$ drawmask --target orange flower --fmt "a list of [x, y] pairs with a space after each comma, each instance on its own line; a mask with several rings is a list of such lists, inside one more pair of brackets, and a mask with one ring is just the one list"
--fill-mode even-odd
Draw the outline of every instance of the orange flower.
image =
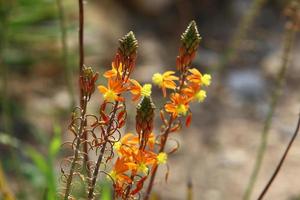
[[133, 146], [137, 144], [137, 143], [134, 138], [136, 137], [131, 133], [127, 133], [127, 134], [123, 136], [120, 140], [120, 141], [114, 143], [113, 147], [117, 152], [119, 156], [126, 156], [130, 155], [134, 147]]
[[183, 93], [187, 96], [193, 100], [200, 102], [203, 102], [205, 100], [206, 96], [206, 91], [201, 89], [200, 85], [192, 84], [189, 85], [185, 88], [183, 88], [182, 93]]
[[193, 83], [201, 85], [202, 83], [205, 86], [209, 86], [211, 82], [211, 76], [209, 74], [205, 74], [203, 75], [195, 68], [191, 68], [193, 69], [189, 69], [189, 71], [191, 74], [187, 76], [187, 80]]
[[107, 78], [117, 77], [121, 77], [123, 72], [123, 63], [121, 62], [112, 62], [112, 69], [105, 72], [103, 76]]
[[195, 68], [190, 69], [188, 70], [191, 74], [187, 76], [187, 80], [194, 83], [199, 84], [201, 84], [201, 80], [202, 74]]
[[162, 88], [163, 94], [165, 98], [166, 96], [166, 88], [171, 89], [175, 89], [176, 87], [176, 83], [173, 81], [178, 80], [180, 79], [172, 74], [174, 74], [176, 73], [172, 71], [168, 71], [162, 74], [158, 73], [156, 73], [154, 74], [152, 78], [153, 83], [157, 85], [161, 88]]
[[98, 88], [99, 92], [103, 94], [104, 99], [107, 101], [124, 101], [124, 98], [119, 95], [127, 89], [125, 87], [124, 89], [122, 82], [115, 80], [109, 79], [108, 86], [109, 87], [106, 87], [102, 85], [98, 86]]
[[171, 113], [174, 118], [178, 116], [185, 116], [187, 113], [189, 109], [189, 103], [191, 100], [191, 98], [186, 97], [188, 96], [177, 94], [179, 93], [173, 93], [170, 98], [171, 98], [171, 102], [166, 104], [165, 107], [166, 112]]
[[129, 183], [132, 181], [128, 176], [124, 174], [125, 172], [129, 170], [130, 166], [126, 163], [125, 164], [124, 159], [120, 158], [119, 157], [116, 161], [116, 162], [113, 169], [108, 175], [114, 182]]
[[181, 94], [183, 94], [189, 97], [189, 98], [193, 98], [194, 96], [200, 89], [201, 88], [199, 84], [194, 83], [190, 83], [185, 87], [183, 88], [181, 92], [183, 93]]
[[[153, 151], [154, 147], [156, 140], [155, 134], [153, 132], [149, 134], [147, 142], [147, 145], [151, 151], [152, 149]], [[137, 144], [137, 146], [140, 142], [140, 138], [137, 136], [133, 137], [132, 138], [131, 143], [133, 144]]]
[[133, 160], [135, 164], [135, 166], [133, 170], [138, 173], [142, 173], [143, 175], [147, 175], [149, 171], [149, 165], [154, 164], [156, 161], [156, 154], [152, 152], [143, 150], [140, 150], [136, 152], [138, 153], [133, 154]]

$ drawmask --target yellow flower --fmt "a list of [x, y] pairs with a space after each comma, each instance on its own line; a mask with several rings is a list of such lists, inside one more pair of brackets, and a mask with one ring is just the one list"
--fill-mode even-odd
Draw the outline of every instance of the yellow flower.
[[140, 172], [146, 175], [146, 173], [147, 175], [149, 170], [146, 164], [145, 163], [141, 163], [139, 164], [138, 164], [137, 168], [138, 172]]
[[179, 104], [178, 106], [177, 104], [176, 110], [179, 115], [181, 115], [185, 116], [187, 112], [188, 111], [187, 106], [186, 106], [183, 104]]
[[163, 82], [163, 75], [159, 73], [155, 73], [152, 78], [153, 83], [159, 86], [161, 86]]
[[141, 95], [146, 97], [150, 97], [151, 96], [151, 92], [152, 86], [151, 84], [147, 84], [143, 85], [143, 86], [141, 90]]
[[168, 155], [166, 153], [162, 152], [158, 154], [157, 157], [157, 163], [160, 164], [165, 164], [167, 161]]
[[211, 84], [211, 75], [207, 74], [204, 74], [201, 78], [201, 80], [203, 84], [203, 85], [208, 86]]
[[115, 101], [113, 100], [117, 99], [118, 96], [117, 95], [113, 90], [108, 89], [104, 94], [103, 96], [105, 100], [110, 101]]
[[202, 90], [201, 90], [195, 94], [195, 99], [199, 102], [203, 102], [207, 96], [206, 95], [206, 91]]
[[113, 146], [114, 149], [118, 151], [121, 147], [122, 145], [123, 144], [119, 141], [117, 142], [115, 142]]

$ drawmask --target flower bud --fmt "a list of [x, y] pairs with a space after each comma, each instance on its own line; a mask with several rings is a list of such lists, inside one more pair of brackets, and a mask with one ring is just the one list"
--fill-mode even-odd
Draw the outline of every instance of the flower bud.
[[153, 129], [154, 111], [155, 107], [150, 96], [148, 97], [144, 96], [140, 102], [137, 106], [136, 123], [136, 130], [139, 135], [140, 143], [140, 145], [144, 148], [148, 140], [148, 138], [151, 133]]

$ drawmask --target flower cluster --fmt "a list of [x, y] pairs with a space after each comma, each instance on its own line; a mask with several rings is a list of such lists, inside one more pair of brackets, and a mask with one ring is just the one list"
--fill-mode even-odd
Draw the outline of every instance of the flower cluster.
[[167, 153], [160, 153], [156, 154], [154, 151], [155, 143], [155, 136], [152, 131], [153, 131], [154, 110], [155, 108], [150, 96], [151, 90], [147, 92], [148, 96], [143, 96], [140, 102], [137, 106], [136, 123], [136, 134], [128, 133], [125, 135], [118, 141], [114, 143], [113, 147], [118, 156], [113, 168], [108, 174], [108, 177], [112, 179], [114, 184], [115, 196], [124, 199], [130, 198], [139, 193], [152, 168], [160, 164], [165, 164], [167, 160]]
[[128, 34], [123, 37], [120, 41], [120, 46], [113, 62], [111, 66], [112, 68], [104, 73], [103, 75], [107, 80], [107, 86], [99, 85], [98, 88], [99, 92], [103, 94], [103, 97], [106, 102], [123, 102], [124, 98], [121, 94], [127, 91], [130, 91], [132, 95], [132, 100], [135, 101], [139, 100], [141, 96], [150, 96], [151, 84], [146, 84], [142, 86], [139, 82], [135, 80], [130, 78], [131, 73], [135, 65], [136, 56], [137, 42], [133, 33], [129, 32]]
[[[186, 116], [186, 125], [188, 126], [191, 121], [191, 113], [190, 104], [193, 102], [203, 102], [207, 96], [204, 87], [209, 86], [211, 82], [211, 76], [208, 74], [202, 74], [197, 68], [191, 67], [191, 63], [195, 56], [201, 39], [197, 29], [196, 23], [192, 21], [184, 32], [181, 37], [181, 44], [176, 62], [177, 71], [167, 71], [163, 73], [155, 73], [152, 78], [153, 83], [160, 88], [166, 101], [160, 110], [160, 116], [163, 123], [160, 130], [160, 133], [154, 134], [154, 126], [155, 106], [152, 100], [151, 94], [152, 84], [141, 84], [136, 80], [131, 78], [132, 71], [134, 70], [137, 54], [138, 43], [133, 33], [130, 32], [119, 40], [119, 47], [110, 68], [103, 75], [106, 80], [106, 84], [102, 84], [98, 86], [98, 91], [103, 95], [103, 102], [100, 106], [99, 113], [99, 117], [88, 115], [84, 113], [85, 117], [81, 119], [81, 124], [86, 125], [84, 129], [78, 129], [85, 133], [85, 138], [78, 137], [75, 154], [70, 172], [74, 174], [75, 165], [79, 158], [80, 149], [82, 143], [86, 144], [85, 149], [90, 146], [90, 151], [94, 150], [97, 156], [97, 161], [88, 160], [88, 153], [86, 153], [87, 176], [88, 195], [88, 199], [92, 200], [98, 197], [95, 187], [99, 176], [99, 172], [103, 172], [107, 174], [107, 179], [112, 179], [115, 199], [119, 198], [124, 199], [134, 199], [141, 196], [143, 192], [145, 181], [149, 179], [149, 183], [145, 192], [144, 199], [148, 200], [153, 184], [158, 166], [167, 163], [168, 155], [176, 151], [179, 145], [170, 150], [165, 148], [170, 133], [177, 131], [181, 128], [181, 124], [180, 119]], [[126, 124], [128, 111], [126, 105], [127, 101], [125, 93], [130, 93], [132, 102], [134, 103], [138, 102], [136, 108], [135, 129], [135, 133], [128, 133], [122, 136], [122, 127]], [[80, 80], [82, 93], [89, 99], [94, 90], [97, 76], [90, 68], [85, 67], [83, 75]], [[109, 161], [114, 161], [109, 172], [103, 171], [102, 166], [107, 166]], [[72, 179], [71, 175], [67, 182], [69, 188], [66, 193], [65, 197], [69, 196]], [[93, 124], [89, 124], [90, 119], [93, 119]]]
[[187, 126], [190, 122], [191, 116], [190, 103], [194, 101], [201, 102], [205, 101], [206, 95], [206, 91], [202, 88], [211, 84], [211, 75], [207, 74], [203, 74], [196, 68], [191, 68], [191, 63], [195, 56], [201, 38], [198, 32], [197, 27], [193, 20], [189, 25], [186, 31], [182, 34], [181, 39], [182, 44], [179, 50], [179, 54], [176, 61], [177, 68], [180, 74], [179, 78], [176, 76], [174, 71], [167, 71], [162, 74], [158, 73], [154, 74], [152, 78], [154, 84], [161, 88], [163, 93], [164, 97], [166, 97], [166, 89], [170, 89], [171, 92], [169, 96], [170, 100], [164, 107], [164, 111], [170, 114], [174, 120], [175, 119], [180, 116], [184, 116], [188, 115], [187, 122]]

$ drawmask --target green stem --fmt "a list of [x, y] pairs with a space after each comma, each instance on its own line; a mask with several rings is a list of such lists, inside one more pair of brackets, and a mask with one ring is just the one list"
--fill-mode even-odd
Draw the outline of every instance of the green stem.
[[68, 54], [67, 35], [66, 21], [64, 9], [62, 2], [62, 0], [56, 0], [58, 11], [60, 27], [61, 36], [62, 54], [62, 60], [65, 73], [66, 82], [69, 94], [71, 101], [71, 107], [72, 109], [75, 105], [75, 99], [74, 88], [72, 79], [73, 75], [72, 69], [69, 64], [68, 61]]
[[11, 116], [8, 94], [9, 89], [8, 86], [8, 69], [4, 61], [4, 57], [3, 53], [6, 46], [7, 40], [7, 31], [8, 19], [9, 5], [4, 5], [4, 1], [0, 0], [0, 6], [1, 4], [0, 13], [0, 67], [1, 65], [0, 74], [2, 75], [1, 79], [2, 79], [2, 108], [2, 119], [4, 130], [7, 134], [12, 133], [11, 121], [10, 114]]
[[261, 142], [258, 149], [255, 164], [243, 197], [244, 200], [249, 200], [253, 191], [254, 186], [257, 179], [257, 177], [261, 168], [262, 162], [265, 154], [268, 138], [270, 127], [272, 123], [272, 119], [279, 97], [281, 93], [285, 78], [286, 70], [288, 66], [291, 51], [293, 46], [295, 35], [295, 31], [292, 29], [287, 29], [285, 34], [284, 45], [284, 49], [283, 51], [281, 67], [276, 80], [276, 84], [275, 89], [272, 95], [271, 101], [268, 113], [264, 123], [264, 125], [261, 137]]

